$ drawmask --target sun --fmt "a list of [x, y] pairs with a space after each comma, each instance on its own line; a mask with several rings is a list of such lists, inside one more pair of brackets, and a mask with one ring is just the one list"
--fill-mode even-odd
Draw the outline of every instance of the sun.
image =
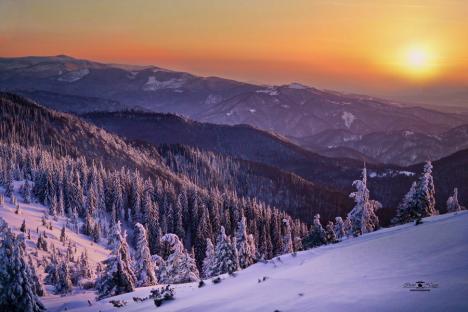
[[435, 65], [434, 60], [435, 56], [434, 50], [430, 47], [422, 45], [412, 45], [403, 49], [400, 62], [401, 68], [405, 75], [414, 78], [419, 79], [423, 79], [431, 77], [434, 73], [435, 69]]
[[410, 68], [417, 70], [423, 69], [428, 66], [428, 52], [422, 49], [415, 48], [408, 50], [407, 57], [407, 63]]

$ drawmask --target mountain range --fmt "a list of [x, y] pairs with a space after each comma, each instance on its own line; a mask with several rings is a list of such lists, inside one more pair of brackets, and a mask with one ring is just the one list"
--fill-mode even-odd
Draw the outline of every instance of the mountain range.
[[214, 77], [200, 77], [188, 73], [173, 71], [153, 66], [138, 66], [106, 64], [59, 55], [51, 57], [0, 58], [0, 89], [20, 93], [54, 109], [76, 113], [99, 111], [120, 111], [126, 109], [180, 114], [196, 121], [230, 125], [245, 124], [274, 133], [315, 152], [330, 157], [345, 157], [374, 162], [402, 165], [412, 165], [427, 159], [435, 160], [466, 147], [468, 136], [464, 129], [468, 123], [468, 115], [462, 112], [442, 111], [430, 108], [418, 107], [362, 95], [350, 95], [333, 91], [321, 90], [296, 83], [277, 86], [258, 85]]

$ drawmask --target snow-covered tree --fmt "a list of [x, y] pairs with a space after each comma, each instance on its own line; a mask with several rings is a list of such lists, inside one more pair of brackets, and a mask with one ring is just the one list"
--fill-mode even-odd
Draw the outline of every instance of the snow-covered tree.
[[309, 234], [304, 238], [302, 243], [304, 248], [307, 249], [317, 247], [326, 244], [326, 233], [321, 224], [320, 220], [320, 216], [321, 215], [317, 214], [314, 216], [314, 220], [310, 230]]
[[10, 197], [13, 195], [14, 187], [13, 180], [13, 176], [11, 171], [10, 171], [6, 174], [5, 189], [5, 195], [6, 197]]
[[345, 227], [343, 219], [340, 217], [336, 217], [335, 219], [334, 230], [336, 237], [337, 240], [341, 240], [345, 235]]
[[89, 257], [87, 251], [85, 250], [86, 251], [82, 252], [80, 257], [78, 261], [78, 273], [79, 279], [84, 278], [84, 279], [88, 279], [93, 277], [93, 271], [90, 265], [89, 261]]
[[392, 224], [402, 224], [410, 222], [414, 220], [416, 216], [416, 200], [415, 195], [416, 193], [417, 183], [413, 182], [411, 186], [409, 191], [407, 192], [402, 200], [399, 204], [397, 208], [397, 212], [396, 216], [392, 220]]
[[132, 265], [128, 247], [126, 240], [126, 233], [122, 234], [121, 230], [120, 221], [114, 226], [112, 235], [113, 239], [111, 244], [112, 248], [112, 252], [109, 258], [105, 260], [106, 268], [96, 282], [96, 288], [98, 292], [98, 299], [100, 299], [116, 295], [133, 291], [135, 288], [136, 278], [132, 269]]
[[213, 269], [213, 275], [218, 275], [222, 274], [227, 273], [231, 274], [238, 270], [239, 266], [239, 261], [237, 257], [237, 251], [235, 245], [232, 244], [230, 237], [226, 235], [225, 230], [223, 226], [221, 226], [220, 229], [215, 250], [215, 259]]
[[208, 278], [213, 276], [213, 270], [215, 258], [215, 251], [214, 246], [211, 240], [212, 239], [207, 238], [206, 250], [205, 257], [203, 261], [203, 269], [202, 267], [203, 272], [203, 276], [204, 278]]
[[161, 238], [161, 243], [169, 246], [170, 254], [167, 259], [160, 275], [161, 282], [166, 283], [184, 283], [198, 281], [199, 279], [199, 272], [196, 265], [195, 260], [190, 253], [185, 250], [182, 243], [176, 234], [168, 233]]
[[435, 189], [432, 175], [432, 171], [433, 167], [430, 161], [427, 161], [424, 167], [423, 173], [419, 180], [416, 195], [417, 207], [422, 217], [432, 216], [438, 214], [438, 212], [435, 208], [436, 201], [435, 200]]
[[425, 165], [422, 173], [417, 182], [413, 182], [412, 186], [399, 205], [397, 209], [397, 215], [392, 220], [392, 224], [402, 224], [414, 221], [426, 217], [438, 214], [438, 212], [435, 208], [435, 191], [432, 174], [432, 170], [433, 166], [429, 160]]
[[356, 192], [351, 193], [350, 197], [355, 199], [355, 206], [348, 215], [351, 222], [353, 236], [358, 236], [362, 234], [374, 231], [379, 228], [379, 221], [375, 211], [381, 208], [381, 205], [378, 201], [370, 200], [369, 191], [367, 187], [367, 171], [365, 167], [362, 172], [362, 179], [353, 181], [353, 186], [356, 187]]
[[466, 209], [466, 208], [460, 205], [458, 199], [458, 190], [459, 189], [455, 188], [454, 189], [453, 195], [448, 198], [447, 203], [447, 212], [455, 212], [460, 211]]
[[21, 191], [21, 195], [22, 193], [24, 203], [31, 203], [32, 195], [32, 187], [29, 181], [27, 179], [23, 185], [22, 184]]
[[26, 226], [25, 219], [24, 219], [20, 228], [20, 231], [24, 233], [26, 233]]
[[65, 243], [66, 239], [66, 229], [64, 224], [61, 230], [60, 238], [60, 242]]
[[251, 244], [249, 241], [249, 237], [246, 230], [246, 219], [244, 215], [238, 223], [237, 229], [235, 234], [236, 242], [236, 246], [238, 254], [239, 264], [240, 268], [245, 268], [249, 266], [255, 262], [255, 250], [251, 250]]
[[135, 232], [136, 250], [134, 258], [134, 269], [137, 281], [137, 287], [144, 287], [158, 284], [157, 281], [153, 264], [149, 248], [146, 231], [143, 225], [139, 223], [135, 223]]
[[283, 219], [283, 226], [284, 230], [283, 241], [283, 249], [282, 254], [291, 253], [294, 251], [293, 246], [293, 242], [292, 238], [291, 227], [288, 219]]
[[24, 245], [19, 238], [14, 235], [8, 227], [3, 219], [0, 219], [0, 311], [23, 312], [23, 311], [34, 312], [38, 312], [45, 311], [45, 308], [38, 297], [36, 290], [33, 274], [28, 264], [25, 260], [25, 254]]
[[57, 269], [57, 280], [55, 284], [55, 293], [58, 294], [65, 294], [71, 292], [71, 291], [73, 287], [71, 279], [71, 277], [70, 268], [67, 260], [59, 262]]
[[326, 235], [326, 241], [328, 244], [337, 242], [337, 239], [334, 227], [334, 223], [331, 221], [330, 220], [327, 224], [325, 231]]

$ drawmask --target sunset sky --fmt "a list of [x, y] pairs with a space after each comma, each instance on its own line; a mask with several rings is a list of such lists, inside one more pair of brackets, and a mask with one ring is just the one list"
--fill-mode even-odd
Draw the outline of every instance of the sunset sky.
[[424, 100], [424, 95], [417, 97], [424, 90], [438, 90], [442, 88], [465, 92], [468, 84], [468, 1], [446, 0], [407, 1], [349, 0], [292, 0], [288, 1], [262, 0], [210, 1], [206, 0], [130, 1], [103, 0], [95, 1], [52, 1], [0, 0], [0, 56], [50, 55], [63, 54], [100, 61], [137, 64], [150, 64], [173, 69], [183, 70], [202, 75], [213, 75], [260, 83], [284, 83], [295, 81], [318, 87], [387, 96], [396, 98], [402, 94], [414, 94], [412, 100]]

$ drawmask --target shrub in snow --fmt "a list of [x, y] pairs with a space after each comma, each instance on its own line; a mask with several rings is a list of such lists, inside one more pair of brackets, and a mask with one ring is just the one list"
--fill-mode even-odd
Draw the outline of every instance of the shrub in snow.
[[127, 302], [128, 301], [122, 300], [110, 300], [109, 303], [111, 303], [113, 306], [118, 308], [126, 306]]
[[370, 200], [369, 191], [367, 187], [367, 171], [365, 167], [362, 172], [362, 180], [354, 180], [353, 184], [356, 188], [356, 192], [351, 193], [350, 197], [355, 199], [355, 206], [348, 215], [351, 223], [351, 231], [354, 236], [359, 236], [359, 235], [377, 230], [379, 226], [379, 221], [375, 211], [383, 206], [378, 201]]
[[447, 212], [455, 212], [460, 211], [466, 209], [466, 208], [460, 205], [458, 201], [458, 189], [454, 187], [454, 191], [453, 195], [448, 198], [447, 203]]
[[0, 218], [0, 311], [23, 312], [23, 311], [34, 312], [46, 311], [40, 300], [36, 291], [35, 280], [34, 274], [29, 265], [24, 259], [25, 255], [24, 243], [21, 238], [15, 236], [8, 227], [3, 219]]
[[170, 253], [160, 274], [161, 282], [166, 283], [184, 283], [198, 281], [199, 279], [199, 273], [194, 259], [184, 248], [177, 235], [171, 233], [167, 233], [161, 239], [161, 243], [169, 246]]
[[151, 297], [154, 301], [154, 304], [158, 307], [162, 305], [164, 301], [173, 300], [175, 295], [175, 293], [174, 288], [171, 288], [169, 284], [165, 287], [160, 289], [156, 289], [152, 290], [151, 291], [150, 299]]

